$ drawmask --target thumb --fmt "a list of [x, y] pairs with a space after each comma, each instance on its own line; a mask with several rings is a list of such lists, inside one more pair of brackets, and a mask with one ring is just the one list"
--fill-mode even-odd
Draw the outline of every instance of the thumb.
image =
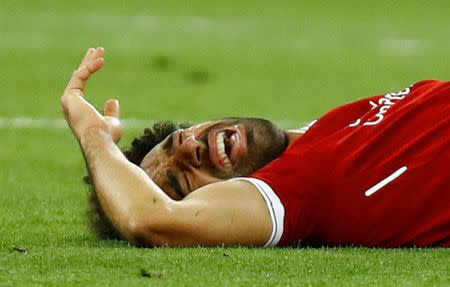
[[114, 142], [117, 144], [120, 140], [123, 134], [123, 131], [122, 126], [118, 118], [113, 117], [109, 116], [105, 116], [104, 118], [107, 123], [108, 127], [108, 132], [111, 136]]
[[110, 99], [105, 103], [104, 108], [104, 116], [106, 116], [113, 117], [118, 119], [120, 116], [120, 110], [119, 101], [115, 99]]

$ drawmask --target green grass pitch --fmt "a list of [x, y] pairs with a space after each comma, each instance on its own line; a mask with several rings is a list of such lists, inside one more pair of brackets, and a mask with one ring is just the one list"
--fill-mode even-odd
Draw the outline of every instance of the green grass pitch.
[[126, 145], [147, 123], [167, 119], [193, 122], [226, 116], [239, 115], [265, 117], [278, 123], [284, 128], [296, 128], [333, 107], [359, 98], [402, 89], [418, 80], [430, 78], [450, 80], [449, 1], [350, 1], [217, 1], [116, 1], [1, 0], [0, 8], [0, 286], [131, 286], [135, 285], [196, 286], [450, 286], [450, 249], [400, 249], [388, 250], [357, 248], [282, 249], [238, 248], [170, 248], [137, 249], [124, 242], [100, 241], [89, 232], [84, 215], [88, 191], [80, 179], [85, 173], [82, 158], [74, 138], [61, 124], [59, 98], [68, 79], [88, 47], [102, 45], [107, 49], [106, 66], [89, 84], [87, 96], [98, 108], [110, 97], [120, 98], [123, 118], [139, 120], [136, 125], [127, 128], [122, 145]]

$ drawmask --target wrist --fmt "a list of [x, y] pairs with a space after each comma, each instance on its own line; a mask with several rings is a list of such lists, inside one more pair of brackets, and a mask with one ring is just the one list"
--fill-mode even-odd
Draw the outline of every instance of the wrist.
[[91, 127], [86, 130], [80, 137], [80, 143], [81, 147], [85, 153], [89, 153], [100, 150], [105, 150], [105, 147], [111, 144], [115, 146], [115, 144], [112, 138], [104, 129], [97, 127]]

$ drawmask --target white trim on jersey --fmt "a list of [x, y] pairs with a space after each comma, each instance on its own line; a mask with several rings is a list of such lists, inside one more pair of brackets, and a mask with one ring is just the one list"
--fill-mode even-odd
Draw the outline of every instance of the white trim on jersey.
[[304, 134], [318, 121], [317, 119], [312, 121], [309, 124], [303, 127], [298, 131], [303, 134]]
[[263, 247], [271, 247], [277, 245], [280, 240], [284, 230], [284, 224], [285, 210], [283, 205], [280, 199], [269, 185], [260, 179], [244, 177], [240, 177], [238, 178], [234, 178], [229, 180], [244, 180], [249, 182], [253, 184], [258, 190], [261, 194], [265, 200], [271, 218], [272, 224], [272, 234], [267, 242]]

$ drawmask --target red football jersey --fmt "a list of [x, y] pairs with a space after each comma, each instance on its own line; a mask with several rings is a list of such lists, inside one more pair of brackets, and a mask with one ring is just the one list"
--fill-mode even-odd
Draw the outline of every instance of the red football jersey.
[[412, 246], [450, 246], [450, 82], [429, 80], [420, 82], [402, 91], [369, 98], [335, 108], [305, 128], [306, 132], [297, 140], [291, 144], [281, 156], [247, 178], [241, 178], [251, 182], [257, 187], [265, 199], [272, 219], [273, 227], [272, 235], [266, 245], [350, 246], [385, 247]]

